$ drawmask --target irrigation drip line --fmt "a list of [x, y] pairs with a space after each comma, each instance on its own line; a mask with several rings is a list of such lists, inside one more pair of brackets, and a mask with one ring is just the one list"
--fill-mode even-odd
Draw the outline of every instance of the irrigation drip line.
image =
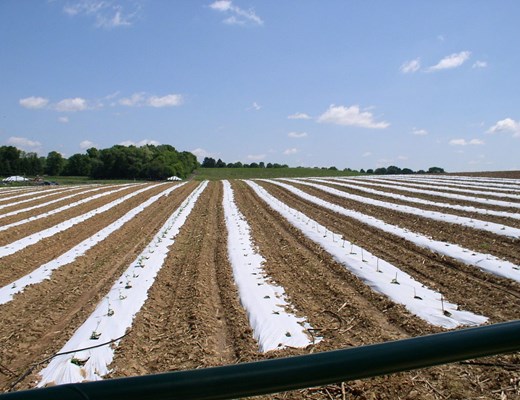
[[45, 363], [51, 360], [56, 357], [69, 354], [101, 347], [108, 345], [120, 340], [132, 332], [130, 330], [123, 335], [119, 337], [103, 343], [87, 347], [72, 350], [63, 352], [56, 353], [48, 357], [47, 358], [32, 365], [21, 375], [17, 379], [14, 383], [12, 383], [7, 392], [12, 392], [16, 385], [28, 376], [36, 367]]

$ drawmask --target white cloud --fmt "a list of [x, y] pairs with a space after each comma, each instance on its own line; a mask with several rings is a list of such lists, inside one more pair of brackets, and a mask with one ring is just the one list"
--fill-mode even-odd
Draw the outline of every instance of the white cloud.
[[305, 132], [289, 132], [288, 135], [288, 137], [293, 138], [303, 138], [308, 136], [309, 135]]
[[218, 0], [211, 4], [209, 7], [215, 10], [222, 11], [227, 11], [231, 9], [232, 5], [232, 4], [231, 0]]
[[479, 139], [472, 139], [468, 141], [465, 139], [453, 139], [449, 141], [449, 144], [453, 146], [458, 146], [477, 145], [483, 145], [484, 143], [485, 142]]
[[9, 145], [11, 145], [25, 151], [36, 152], [41, 149], [42, 144], [40, 142], [21, 137], [15, 137], [13, 136], [8, 138], [7, 143]]
[[79, 147], [83, 150], [90, 149], [88, 148], [96, 147], [95, 143], [92, 142], [88, 140], [83, 140], [85, 141], [80, 142]]
[[87, 109], [87, 101], [82, 98], [77, 97], [73, 98], [64, 99], [58, 102], [54, 107], [57, 111], [64, 112], [69, 112], [82, 111]]
[[38, 109], [46, 107], [49, 102], [49, 100], [45, 98], [41, 97], [38, 97], [32, 96], [27, 98], [21, 99], [19, 100], [19, 104], [24, 107], [30, 109]]
[[292, 155], [298, 153], [298, 149], [294, 148], [288, 148], [290, 149], [286, 149], [283, 153], [285, 155]]
[[513, 137], [520, 137], [520, 122], [514, 120], [510, 118], [507, 118], [499, 121], [486, 132], [492, 134], [503, 132], [512, 133]]
[[258, 102], [253, 102], [252, 106], [246, 109], [249, 110], [253, 110], [258, 111], [263, 108], [262, 107], [262, 106], [257, 103]]
[[384, 121], [380, 122], [376, 122], [371, 112], [367, 111], [361, 111], [358, 105], [354, 105], [349, 107], [331, 105], [328, 110], [321, 115], [317, 120], [319, 123], [329, 123], [347, 126], [355, 126], [364, 128], [379, 129], [387, 128], [390, 124]]
[[428, 131], [424, 129], [421, 129], [413, 128], [412, 133], [414, 135], [423, 136], [428, 135]]
[[120, 105], [129, 106], [138, 106], [142, 105], [145, 101], [145, 97], [144, 93], [135, 93], [130, 96], [130, 97], [126, 98], [122, 98], [118, 101]]
[[454, 53], [441, 59], [437, 64], [428, 68], [428, 71], [432, 72], [437, 71], [456, 68], [461, 66], [464, 62], [468, 60], [472, 52], [467, 51], [463, 51], [459, 53]]
[[297, 112], [297, 113], [290, 115], [286, 118], [291, 119], [303, 119], [307, 120], [312, 118], [307, 114], [305, 113], [301, 113]]
[[244, 10], [234, 5], [231, 0], [218, 0], [209, 5], [211, 9], [228, 14], [229, 16], [223, 20], [224, 23], [230, 25], [248, 25], [246, 24], [261, 26], [265, 22], [259, 17], [258, 17], [253, 9]]
[[[99, 28], [104, 28], [108, 29], [132, 25], [134, 21], [138, 16], [141, 7], [136, 3], [126, 2], [111, 0], [77, 0], [73, 2], [69, 2], [64, 6], [63, 11], [71, 17], [82, 16], [96, 19], [95, 26]], [[131, 12], [124, 8], [130, 5], [134, 7]]]
[[136, 142], [130, 140], [124, 141], [120, 143], [119, 144], [123, 146], [132, 146], [141, 147], [147, 145], [152, 145], [157, 146], [161, 144], [161, 143], [155, 140], [143, 139], [142, 141]]
[[169, 94], [161, 97], [157, 96], [149, 96], [142, 92], [132, 94], [130, 97], [119, 99], [118, 103], [121, 105], [131, 107], [136, 107], [149, 106], [157, 108], [165, 107], [178, 106], [182, 104], [183, 100], [183, 96], [179, 94]]
[[372, 155], [372, 152], [366, 152], [362, 154], [362, 157], [368, 157]]
[[420, 68], [420, 60], [418, 57], [417, 59], [411, 60], [406, 62], [401, 65], [400, 69], [401, 73], [405, 74], [409, 73], [413, 73], [419, 70]]
[[257, 155], [247, 155], [247, 159], [257, 161], [257, 160], [261, 160], [265, 159], [266, 155], [264, 154], [259, 154]]
[[477, 60], [472, 66], [473, 69], [478, 68], [478, 69], [482, 68], [486, 68], [487, 67], [487, 63], [488, 62], [484, 61]]
[[400, 155], [396, 158], [401, 161], [405, 161], [409, 159], [408, 158], [407, 156]]
[[63, 123], [67, 123], [69, 122], [69, 118], [65, 116], [61, 116], [63, 117], [59, 117], [58, 120], [59, 122]]
[[153, 107], [159, 108], [160, 107], [166, 107], [177, 106], [181, 105], [183, 101], [183, 97], [181, 95], [177, 94], [170, 94], [162, 97], [152, 96], [147, 100], [147, 104]]

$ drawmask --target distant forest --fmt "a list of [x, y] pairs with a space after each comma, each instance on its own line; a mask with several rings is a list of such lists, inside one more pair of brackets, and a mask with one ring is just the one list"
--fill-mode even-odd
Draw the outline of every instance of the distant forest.
[[[0, 146], [0, 176], [20, 175], [31, 176], [41, 175], [56, 176], [86, 176], [96, 179], [134, 179], [157, 180], [164, 179], [171, 176], [186, 178], [200, 166], [204, 168], [290, 168], [286, 164], [255, 162], [244, 164], [240, 162], [226, 163], [220, 159], [216, 160], [210, 157], [204, 159], [201, 166], [198, 162], [196, 156], [190, 152], [180, 152], [170, 145], [147, 145], [139, 147], [116, 145], [110, 148], [104, 149], [89, 148], [85, 154], [75, 154], [68, 158], [64, 158], [59, 152], [52, 151], [45, 157], [40, 157], [37, 153], [24, 151], [12, 146]], [[445, 173], [444, 168], [432, 167], [427, 170], [414, 171], [408, 168], [400, 168], [395, 165], [384, 168], [353, 170], [345, 167], [344, 171], [378, 175], [440, 173]], [[338, 170], [335, 166], [318, 168], [321, 169]]]
[[[201, 165], [204, 168], [288, 168], [288, 165], [284, 164], [270, 163], [259, 162], [259, 163], [254, 162], [249, 164], [242, 164], [241, 162], [227, 163], [220, 159], [216, 160], [210, 157], [205, 157]], [[424, 170], [414, 171], [408, 168], [404, 168], [402, 169], [396, 166], [390, 166], [387, 168], [383, 167], [374, 169], [366, 169], [368, 170], [360, 169], [359, 171], [348, 168], [345, 168], [344, 171], [354, 172], [354, 173], [358, 172], [362, 174], [390, 175], [401, 174], [410, 174], [441, 173], [445, 172], [443, 168], [437, 167], [431, 167], [426, 171]], [[325, 169], [337, 171], [338, 169], [334, 166], [330, 167], [313, 167], [319, 169]]]
[[141, 147], [116, 145], [110, 148], [104, 149], [89, 148], [85, 154], [75, 154], [68, 158], [64, 158], [59, 152], [52, 151], [45, 157], [39, 157], [35, 152], [25, 152], [13, 146], [0, 146], [0, 176], [20, 175], [33, 176], [39, 175], [60, 176], [88, 176], [95, 179], [146, 179], [155, 180], [175, 176], [185, 178], [200, 166], [195, 155], [189, 152], [180, 152], [170, 145], [146, 145]]

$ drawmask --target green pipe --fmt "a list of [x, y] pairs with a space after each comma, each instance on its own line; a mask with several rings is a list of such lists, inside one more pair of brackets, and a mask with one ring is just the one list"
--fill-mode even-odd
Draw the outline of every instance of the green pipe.
[[230, 399], [279, 392], [329, 384], [405, 371], [485, 356], [520, 351], [520, 320], [510, 322], [431, 335], [359, 347], [307, 355], [218, 367], [75, 384], [58, 385], [53, 387], [8, 393], [0, 395], [0, 400], [22, 399], [27, 400], [86, 400], [110, 399], [115, 400], [128, 400], [150, 398], [155, 400], [192, 399]]

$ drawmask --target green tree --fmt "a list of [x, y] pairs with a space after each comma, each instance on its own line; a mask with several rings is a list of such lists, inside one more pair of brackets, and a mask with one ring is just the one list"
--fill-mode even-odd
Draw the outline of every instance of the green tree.
[[61, 174], [64, 169], [65, 165], [65, 160], [60, 153], [55, 151], [51, 151], [47, 156], [45, 170], [46, 174], [53, 176], [57, 176]]

